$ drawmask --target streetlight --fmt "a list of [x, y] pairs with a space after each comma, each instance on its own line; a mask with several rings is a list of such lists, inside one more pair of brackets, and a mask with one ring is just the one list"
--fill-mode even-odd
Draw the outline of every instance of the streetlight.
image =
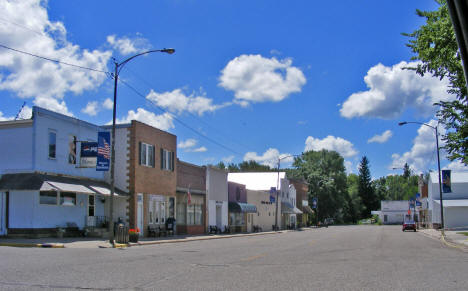
[[110, 201], [109, 236], [109, 240], [112, 245], [114, 245], [114, 240], [113, 217], [113, 201], [115, 189], [114, 181], [115, 163], [115, 135], [116, 113], [116, 107], [117, 91], [118, 77], [121, 70], [124, 65], [133, 59], [139, 56], [144, 55], [155, 52], [161, 52], [171, 54], [175, 53], [175, 49], [171, 48], [165, 49], [151, 50], [147, 51], [134, 55], [119, 63], [114, 59], [115, 70], [114, 73], [114, 89], [113, 112], [113, 118], [111, 138], [111, 148], [110, 181], [111, 192]]
[[441, 180], [440, 160], [439, 151], [438, 134], [438, 130], [437, 126], [432, 126], [428, 124], [419, 122], [408, 122], [404, 121], [406, 122], [399, 122], [398, 125], [401, 126], [405, 125], [410, 123], [423, 125], [431, 128], [435, 130], [436, 140], [437, 153], [438, 165], [438, 175], [439, 185], [440, 205], [441, 225], [442, 234], [444, 231], [444, 226], [443, 205], [442, 189]]
[[278, 230], [278, 206], [279, 194], [278, 196], [279, 182], [280, 164], [281, 160], [286, 159], [284, 158], [303, 156], [301, 155], [286, 155], [288, 156], [278, 157], [277, 177], [277, 181], [276, 196], [276, 202], [275, 221], [275, 230]]

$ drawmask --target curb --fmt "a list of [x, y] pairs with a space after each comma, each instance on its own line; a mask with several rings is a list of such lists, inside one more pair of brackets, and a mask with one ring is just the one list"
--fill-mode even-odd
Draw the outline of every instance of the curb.
[[464, 252], [468, 252], [468, 247], [464, 245], [451, 241], [450, 240], [446, 238], [446, 236], [444, 232], [441, 233], [436, 236], [426, 233], [421, 231], [422, 234], [427, 237], [441, 241], [445, 246], [458, 249]]
[[33, 248], [64, 248], [66, 247], [62, 244], [54, 243], [44, 243], [40, 244], [28, 243], [0, 243], [0, 246], [14, 247]]
[[223, 239], [228, 238], [245, 237], [252, 236], [267, 235], [278, 234], [283, 233], [288, 231], [278, 231], [276, 232], [252, 233], [246, 234], [231, 235], [215, 236], [204, 237], [189, 239], [177, 239], [169, 240], [153, 241], [149, 241], [134, 243], [129, 243], [128, 246], [131, 247], [136, 246], [155, 245], [160, 244], [177, 243], [184, 242], [201, 241], [206, 240]]

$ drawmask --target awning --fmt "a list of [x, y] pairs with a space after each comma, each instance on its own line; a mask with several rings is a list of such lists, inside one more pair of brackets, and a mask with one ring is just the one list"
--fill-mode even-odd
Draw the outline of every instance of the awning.
[[59, 182], [45, 181], [41, 187], [41, 191], [43, 188], [44, 184], [48, 184], [60, 191], [65, 192], [71, 192], [87, 194], [96, 194], [96, 192], [84, 186], [79, 184], [75, 184], [63, 183]]
[[[92, 185], [91, 185], [88, 187], [95, 191], [97, 192], [95, 193], [106, 196], [110, 196], [111, 194], [111, 190], [109, 188], [96, 186]], [[124, 196], [114, 191], [114, 195], [118, 197]]]
[[[458, 199], [456, 200], [443, 200], [443, 206], [444, 208], [449, 207], [468, 207], [468, 199]], [[434, 203], [440, 204], [440, 200], [434, 200]]]
[[256, 213], [257, 211], [257, 209], [255, 205], [247, 203], [235, 202], [229, 202], [228, 207], [230, 212], [245, 213]]
[[287, 202], [281, 202], [281, 213], [286, 214], [295, 214], [294, 210], [294, 206], [291, 203]]
[[293, 207], [295, 208], [293, 209], [295, 214], [302, 214], [303, 212], [299, 209], [297, 207]]
[[303, 206], [304, 213], [305, 212], [311, 214], [313, 214], [313, 210], [308, 206]]

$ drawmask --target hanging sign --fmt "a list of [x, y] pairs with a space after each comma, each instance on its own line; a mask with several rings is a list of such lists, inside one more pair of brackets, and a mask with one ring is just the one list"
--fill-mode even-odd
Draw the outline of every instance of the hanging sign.
[[96, 171], [107, 171], [109, 170], [110, 162], [110, 133], [108, 132], [98, 132], [98, 141], [97, 158]]
[[81, 142], [80, 159], [80, 167], [85, 168], [92, 168], [96, 167], [98, 142]]
[[445, 193], [451, 193], [451, 170], [442, 170], [442, 192]]

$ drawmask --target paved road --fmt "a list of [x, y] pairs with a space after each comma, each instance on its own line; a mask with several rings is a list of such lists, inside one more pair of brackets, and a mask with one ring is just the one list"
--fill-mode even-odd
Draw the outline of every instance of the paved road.
[[337, 226], [326, 229], [319, 229], [270, 235], [136, 247], [125, 249], [27, 249], [0, 247], [0, 289], [22, 290], [41, 289], [126, 289], [197, 290], [401, 290], [405, 289], [438, 290], [468, 290], [468, 253], [443, 246], [440, 242], [424, 236], [420, 233], [402, 232], [398, 226]]

